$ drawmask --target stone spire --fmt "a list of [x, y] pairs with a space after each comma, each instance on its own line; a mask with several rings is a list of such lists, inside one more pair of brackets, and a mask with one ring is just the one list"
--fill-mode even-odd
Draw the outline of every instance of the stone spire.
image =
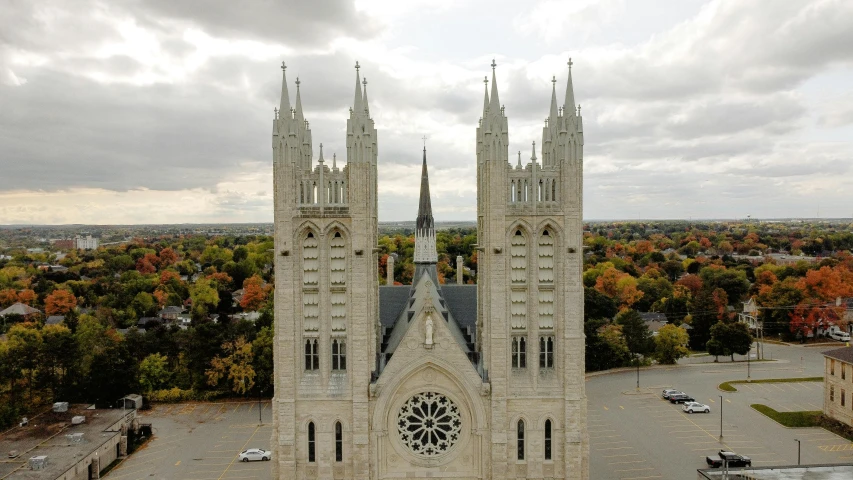
[[369, 116], [369, 108], [367, 90], [367, 82], [368, 84], [366, 77], [365, 77], [362, 82], [363, 86], [363, 99], [364, 111], [367, 116]]
[[488, 78], [484, 76], [484, 97], [483, 118], [485, 119], [489, 106], [489, 101], [488, 82]]
[[537, 159], [536, 157], [535, 150], [536, 145], [534, 140], [532, 143], [532, 153], [531, 160], [533, 164], [535, 164]]
[[297, 90], [295, 110], [295, 119], [299, 121], [300, 123], [304, 122], [304, 117], [301, 99], [300, 85], [301, 83], [298, 76], [295, 83], [296, 84]]
[[569, 68], [565, 99], [563, 107], [563, 111], [569, 118], [574, 116], [575, 108], [575, 103], [573, 91], [573, 86], [571, 70], [573, 63], [571, 57], [567, 63]]
[[422, 173], [420, 195], [418, 214], [416, 222], [415, 243], [415, 250], [414, 259], [415, 263], [424, 263], [433, 264], [437, 263], [436, 241], [434, 223], [431, 207], [431, 203], [426, 154], [426, 148], [424, 147], [423, 154]]
[[557, 125], [558, 112], [558, 108], [556, 96], [556, 77], [552, 77], [552, 94], [550, 107], [550, 111], [549, 122], [552, 127]]
[[283, 61], [281, 66], [282, 72], [282, 82], [280, 104], [279, 111], [281, 117], [284, 117], [287, 113], [291, 111], [291, 107], [289, 97], [286, 78], [286, 66]]
[[357, 61], [355, 65], [356, 73], [356, 80], [353, 109], [355, 115], [359, 116], [363, 114], [365, 110], [364, 103], [364, 96], [362, 92], [362, 85], [360, 80], [359, 71], [360, 67]]
[[497, 66], [494, 59], [493, 60], [491, 66], [493, 70], [493, 74], [491, 92], [490, 96], [489, 109], [494, 113], [499, 113], [501, 107], [498, 94], [498, 89], [496, 79], [496, 75], [495, 70]]

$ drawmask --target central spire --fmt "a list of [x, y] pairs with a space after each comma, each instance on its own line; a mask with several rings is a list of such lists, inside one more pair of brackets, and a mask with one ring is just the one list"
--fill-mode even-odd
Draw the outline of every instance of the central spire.
[[423, 155], [421, 185], [418, 214], [416, 222], [415, 241], [415, 252], [414, 259], [415, 263], [437, 263], [436, 238], [431, 203], [426, 155], [426, 149], [424, 146]]

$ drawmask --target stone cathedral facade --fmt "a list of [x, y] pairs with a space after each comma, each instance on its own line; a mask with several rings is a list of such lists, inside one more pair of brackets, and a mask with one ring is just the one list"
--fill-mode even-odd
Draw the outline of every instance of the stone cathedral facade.
[[555, 79], [538, 158], [535, 141], [529, 162], [509, 157], [509, 123], [499, 99], [494, 61], [490, 88], [486, 82], [483, 111], [476, 132], [478, 256], [477, 285], [440, 284], [436, 269], [437, 254], [428, 178], [427, 151], [423, 151], [420, 199], [416, 225], [415, 275], [411, 286], [379, 285], [377, 201], [378, 133], [370, 114], [366, 80], [361, 80], [356, 63], [355, 94], [346, 124], [346, 164], [325, 160], [321, 144], [315, 161], [310, 125], [304, 116], [298, 78], [295, 101], [292, 105], [283, 64], [281, 100], [272, 131], [275, 201], [275, 390], [271, 447], [274, 453], [274, 478], [317, 479], [588, 479], [589, 473], [584, 362], [582, 263], [582, 192], [583, 132], [580, 108], [575, 106], [570, 67], [563, 105], [558, 107]]

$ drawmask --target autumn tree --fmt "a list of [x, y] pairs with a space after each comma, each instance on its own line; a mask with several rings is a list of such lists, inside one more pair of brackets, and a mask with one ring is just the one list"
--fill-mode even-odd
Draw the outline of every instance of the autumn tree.
[[245, 395], [254, 387], [256, 374], [252, 365], [254, 356], [251, 343], [246, 342], [245, 338], [241, 336], [235, 340], [224, 343], [222, 347], [225, 356], [216, 355], [210, 362], [210, 367], [206, 372], [208, 385], [217, 386], [224, 380], [230, 382], [229, 389], [235, 393]]
[[637, 288], [637, 280], [627, 273], [621, 272], [614, 267], [610, 267], [599, 275], [595, 283], [595, 289], [602, 293], [611, 297], [620, 304], [620, 308], [625, 309], [629, 308], [643, 296], [643, 292]]
[[17, 302], [18, 300], [17, 290], [10, 288], [0, 290], [0, 309], [5, 308]]
[[689, 349], [686, 347], [689, 341], [689, 337], [685, 329], [671, 324], [666, 324], [658, 330], [658, 334], [654, 337], [655, 347], [654, 356], [660, 364], [676, 364], [678, 359], [689, 355]]
[[18, 297], [17, 301], [24, 304], [32, 306], [35, 301], [37, 297], [35, 291], [31, 289], [26, 288], [18, 291]]
[[256, 311], [260, 309], [266, 300], [267, 290], [263, 284], [263, 280], [257, 274], [243, 281], [243, 288], [244, 292], [240, 301], [240, 305], [244, 311]]
[[190, 296], [192, 300], [192, 312], [194, 320], [203, 318], [219, 304], [220, 299], [217, 290], [210, 280], [202, 278], [195, 282], [190, 289]]
[[159, 259], [159, 264], [161, 268], [165, 268], [174, 264], [178, 262], [178, 256], [172, 248], [168, 247], [161, 250], [158, 255]]
[[61, 289], [56, 289], [45, 298], [45, 311], [47, 315], [65, 315], [72, 311], [77, 305], [77, 300], [73, 293], [67, 290]]

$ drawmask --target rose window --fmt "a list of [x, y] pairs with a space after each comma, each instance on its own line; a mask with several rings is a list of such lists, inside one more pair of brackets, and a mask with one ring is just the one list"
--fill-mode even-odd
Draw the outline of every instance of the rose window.
[[458, 407], [449, 399], [443, 395], [433, 392], [416, 394], [401, 407], [397, 422], [400, 439], [415, 454], [424, 457], [433, 457], [446, 453], [456, 444], [459, 438], [461, 429], [461, 419]]

